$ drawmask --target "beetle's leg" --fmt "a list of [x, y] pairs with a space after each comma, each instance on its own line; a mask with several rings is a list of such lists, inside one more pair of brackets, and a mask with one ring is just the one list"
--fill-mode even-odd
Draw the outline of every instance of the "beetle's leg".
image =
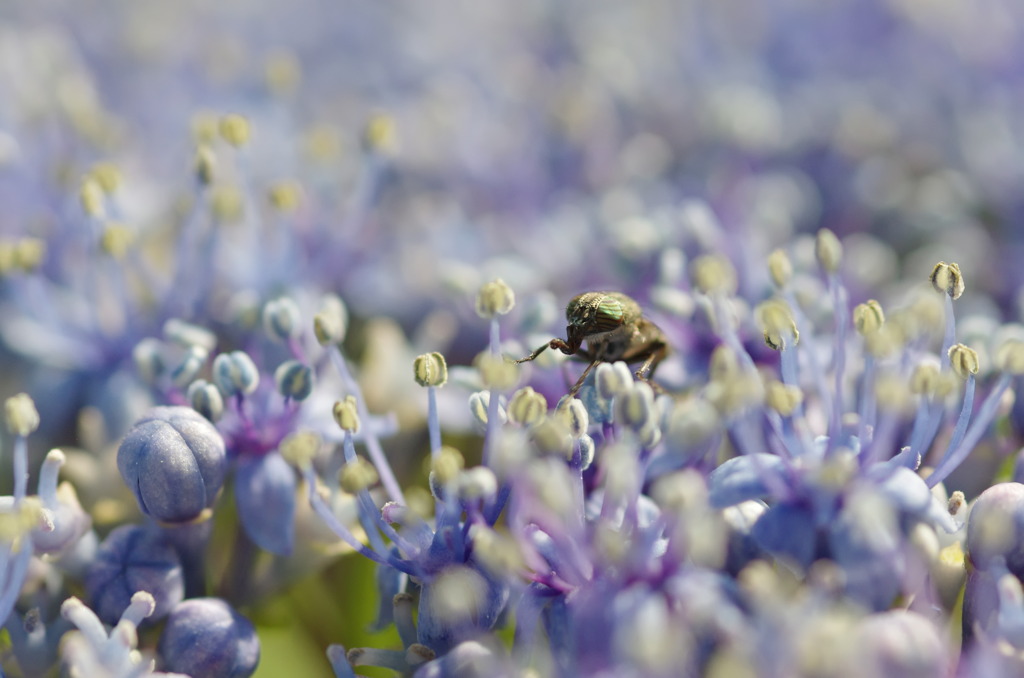
[[601, 361], [597, 359], [593, 359], [570, 390], [568, 394], [571, 397], [575, 397], [578, 391], [579, 391], [590, 372]]
[[578, 348], [575, 352], [564, 340], [558, 338], [554, 338], [547, 343], [539, 347], [529, 355], [521, 359], [516, 360], [515, 363], [518, 364], [534, 360], [542, 353], [549, 348], [556, 348], [568, 355], [572, 355], [580, 351]]
[[579, 347], [574, 349], [572, 346], [565, 341], [559, 338], [554, 338], [549, 343], [549, 348], [556, 348], [566, 355], [574, 355], [580, 351]]
[[521, 359], [515, 360], [515, 363], [518, 364], [525, 362], [531, 361], [535, 359], [542, 353], [551, 346], [550, 342], [539, 347], [535, 350], [529, 355]]
[[660, 344], [651, 351], [641, 366], [635, 373], [636, 378], [649, 384], [657, 393], [663, 393], [664, 389], [652, 380], [656, 369], [660, 363], [668, 354], [668, 347], [664, 344]]

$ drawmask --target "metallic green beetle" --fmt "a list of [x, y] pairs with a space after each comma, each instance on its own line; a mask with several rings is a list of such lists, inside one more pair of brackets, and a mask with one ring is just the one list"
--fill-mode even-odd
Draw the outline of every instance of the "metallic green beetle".
[[[559, 349], [563, 354], [577, 356], [591, 362], [569, 392], [570, 397], [576, 395], [590, 372], [598, 363], [622, 361], [629, 363], [643, 362], [635, 374], [639, 380], [649, 381], [658, 365], [668, 354], [669, 348], [664, 334], [654, 323], [643, 317], [639, 304], [623, 293], [602, 291], [582, 293], [573, 298], [566, 307], [567, 326], [566, 330], [567, 340], [554, 338], [515, 363], [532, 361], [549, 348]], [[580, 348], [585, 340], [588, 349]]]

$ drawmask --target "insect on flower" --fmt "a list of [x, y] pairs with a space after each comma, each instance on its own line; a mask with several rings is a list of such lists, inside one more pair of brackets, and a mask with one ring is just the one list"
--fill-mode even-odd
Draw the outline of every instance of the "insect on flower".
[[[663, 332], [651, 321], [643, 317], [639, 304], [627, 295], [616, 292], [601, 291], [583, 293], [573, 298], [566, 307], [567, 326], [566, 331], [567, 339], [554, 338], [515, 363], [532, 361], [549, 348], [556, 348], [566, 355], [577, 356], [591, 362], [568, 393], [572, 397], [578, 392], [590, 372], [598, 363], [622, 361], [642, 364], [635, 374], [639, 380], [649, 381], [658, 365], [668, 355], [669, 347]], [[582, 348], [583, 341], [587, 341], [587, 349]]]

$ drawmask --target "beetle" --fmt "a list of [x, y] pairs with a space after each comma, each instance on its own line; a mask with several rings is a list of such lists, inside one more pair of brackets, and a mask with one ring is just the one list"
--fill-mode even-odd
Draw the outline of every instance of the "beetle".
[[[643, 315], [638, 303], [626, 294], [608, 291], [582, 293], [572, 298], [566, 308], [566, 339], [554, 338], [525, 357], [514, 361], [518, 364], [534, 360], [548, 348], [557, 349], [567, 355], [580, 357], [591, 362], [568, 393], [574, 397], [591, 371], [598, 363], [622, 361], [643, 364], [634, 374], [639, 379], [648, 383], [660, 362], [668, 355], [669, 345], [661, 329]], [[587, 341], [587, 349], [582, 348], [583, 341]]]

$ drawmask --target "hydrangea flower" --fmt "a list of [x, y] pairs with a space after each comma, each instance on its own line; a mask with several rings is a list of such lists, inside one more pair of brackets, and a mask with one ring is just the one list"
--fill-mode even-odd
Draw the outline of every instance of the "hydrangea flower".
[[[364, 642], [323, 621], [331, 597], [355, 625], [368, 621], [342, 588], [367, 585], [352, 576], [288, 623], [317, 631], [337, 676], [371, 663], [415, 676], [472, 675], [1017, 675], [1020, 671], [1020, 578], [1015, 514], [1022, 415], [1023, 330], [1001, 323], [1021, 316], [1019, 64], [1022, 9], [1000, 0], [973, 12], [949, 2], [838, 0], [820, 6], [789, 0], [749, 3], [576, 3], [393, 5], [355, 1], [340, 15], [327, 0], [228, 5], [135, 2], [92, 13], [62, 2], [6, 7], [0, 35], [0, 386], [32, 393], [42, 416], [17, 397], [8, 411], [13, 482], [0, 503], [0, 616], [11, 642], [2, 671], [30, 675], [55, 672], [62, 635], [66, 673], [146, 675], [167, 667], [194, 675], [251, 674], [258, 657], [253, 630], [231, 606], [265, 623], [268, 599], [338, 553], [353, 550], [376, 566], [377, 630], [394, 627], [399, 641]], [[570, 304], [565, 335], [557, 316], [564, 301], [594, 290], [621, 303], [602, 308], [598, 329], [622, 322], [602, 344]], [[110, 494], [103, 444], [124, 439], [122, 470], [141, 513]], [[57, 475], [76, 421], [100, 417], [105, 434], [77, 440], [62, 484]], [[604, 354], [582, 366], [549, 349], [516, 367], [538, 345]], [[170, 613], [163, 641], [140, 624]], [[649, 357], [649, 364], [611, 364], [614, 357]], [[214, 639], [208, 653], [189, 653], [195, 641]], [[144, 659], [159, 641], [162, 666]]]

